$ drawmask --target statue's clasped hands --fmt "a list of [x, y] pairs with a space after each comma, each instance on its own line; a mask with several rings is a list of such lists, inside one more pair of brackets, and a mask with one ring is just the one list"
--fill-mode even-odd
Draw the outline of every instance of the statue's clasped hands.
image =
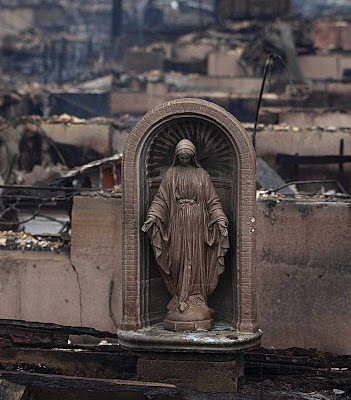
[[218, 227], [220, 232], [222, 236], [228, 236], [228, 229], [225, 222], [221, 220], [220, 220], [216, 223], [218, 223]]
[[142, 227], [141, 230], [144, 232], [148, 232], [151, 227], [155, 222], [155, 218], [151, 217], [149, 217], [145, 222]]

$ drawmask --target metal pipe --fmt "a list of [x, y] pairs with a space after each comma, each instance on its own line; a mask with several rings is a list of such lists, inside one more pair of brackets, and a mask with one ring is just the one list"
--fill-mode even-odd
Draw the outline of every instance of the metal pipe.
[[258, 121], [260, 106], [261, 108], [262, 98], [263, 94], [267, 75], [270, 62], [274, 57], [274, 55], [270, 54], [267, 59], [265, 63], [264, 70], [264, 74], [262, 82], [261, 88], [257, 105], [256, 114], [255, 116], [254, 129], [252, 137], [252, 143], [255, 150], [256, 148], [256, 137]]

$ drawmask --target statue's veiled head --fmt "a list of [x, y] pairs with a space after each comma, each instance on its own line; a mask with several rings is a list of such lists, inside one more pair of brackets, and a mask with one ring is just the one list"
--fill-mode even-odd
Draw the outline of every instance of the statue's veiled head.
[[174, 159], [172, 165], [173, 166], [177, 165], [181, 165], [185, 166], [191, 164], [192, 164], [196, 167], [201, 167], [197, 158], [195, 145], [189, 140], [187, 139], [182, 139], [182, 140], [178, 142], [177, 146], [176, 146]]

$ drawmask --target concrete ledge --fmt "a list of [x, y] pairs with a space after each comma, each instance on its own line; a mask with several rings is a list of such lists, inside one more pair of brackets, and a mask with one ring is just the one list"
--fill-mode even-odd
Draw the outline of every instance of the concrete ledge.
[[218, 354], [223, 353], [227, 354], [240, 352], [254, 347], [259, 346], [262, 333], [260, 330], [253, 334], [239, 334], [231, 328], [219, 323], [210, 331], [188, 332], [180, 332], [166, 331], [160, 324], [136, 331], [118, 331], [118, 341], [121, 346], [135, 351], [170, 352], [174, 352], [179, 353], [183, 352], [198, 353], [214, 353]]

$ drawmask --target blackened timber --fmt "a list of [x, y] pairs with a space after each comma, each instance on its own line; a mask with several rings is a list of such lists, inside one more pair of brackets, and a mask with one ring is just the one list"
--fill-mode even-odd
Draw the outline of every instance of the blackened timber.
[[7, 343], [10, 345], [25, 345], [48, 346], [63, 346], [68, 344], [68, 335], [87, 335], [99, 338], [117, 338], [117, 334], [104, 331], [99, 331], [93, 328], [67, 326], [49, 323], [43, 323], [4, 319], [0, 319], [0, 334], [3, 344]]
[[0, 370], [13, 371], [20, 371], [34, 373], [74, 376], [79, 375], [80, 377], [95, 378], [133, 380], [137, 377], [137, 366], [138, 356], [117, 346], [109, 345], [92, 346], [85, 345], [83, 346], [76, 346], [69, 349], [48, 348], [20, 347], [0, 347]]
[[285, 349], [267, 349], [262, 347], [251, 351], [245, 354], [245, 362], [250, 362], [258, 365], [263, 363], [287, 365], [292, 364], [296, 366], [306, 366], [323, 369], [328, 368], [337, 368], [351, 371], [351, 355], [340, 355], [319, 351], [315, 348], [307, 349], [293, 347]]
[[294, 348], [270, 350], [263, 348], [245, 353], [245, 376], [248, 381], [263, 381], [268, 379], [274, 381], [276, 386], [280, 382], [292, 384], [302, 387], [306, 390], [314, 391], [317, 390], [331, 390], [336, 387], [345, 391], [346, 393], [351, 394], [351, 355], [338, 355], [329, 353], [321, 352], [316, 349], [310, 349]]
[[122, 32], [122, 0], [113, 0], [112, 24], [111, 31], [111, 40], [113, 43], [116, 38], [121, 36]]
[[51, 375], [32, 373], [23, 373], [2, 371], [4, 372], [0, 372], [0, 378], [12, 383], [19, 385], [43, 388], [48, 388], [57, 390], [68, 389], [78, 389], [90, 392], [137, 392], [155, 397], [156, 395], [161, 396], [175, 397], [179, 395], [179, 391], [175, 385], [149, 382], [130, 381], [118, 380], [98, 379], [74, 377], [71, 377], [59, 375]]
[[334, 164], [347, 163], [351, 162], [351, 156], [339, 155], [312, 156], [301, 156], [297, 154], [293, 155], [290, 155], [278, 153], [276, 156], [276, 162], [278, 165], [287, 164], [297, 164], [301, 165], [304, 164], [308, 165], [329, 164]]

